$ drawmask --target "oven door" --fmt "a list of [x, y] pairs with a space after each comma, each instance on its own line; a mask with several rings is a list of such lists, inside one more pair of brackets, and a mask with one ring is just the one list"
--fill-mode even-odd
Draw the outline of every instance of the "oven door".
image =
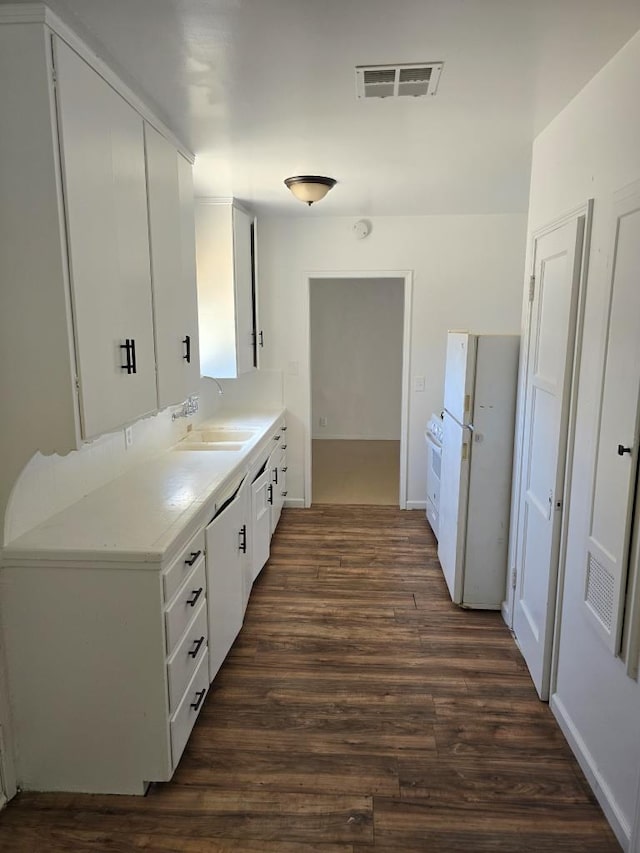
[[426, 507], [426, 515], [437, 539], [438, 538], [440, 491], [440, 482], [442, 449], [440, 444], [428, 433], [426, 434], [427, 450], [427, 484]]

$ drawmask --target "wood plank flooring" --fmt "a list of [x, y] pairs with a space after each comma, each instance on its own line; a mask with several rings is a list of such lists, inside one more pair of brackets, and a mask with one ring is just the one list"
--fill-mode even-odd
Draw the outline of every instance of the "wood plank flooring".
[[272, 557], [254, 587], [243, 630], [210, 691], [198, 723], [172, 783], [153, 786], [146, 798], [65, 794], [20, 794], [0, 816], [0, 850], [24, 853], [146, 850], [179, 853], [444, 853], [479, 851], [607, 852], [620, 850], [547, 706], [539, 702], [519, 653], [497, 613], [462, 611], [450, 603], [436, 556], [435, 542], [421, 512], [402, 512], [394, 508], [317, 506], [310, 510], [285, 510], [272, 544]]

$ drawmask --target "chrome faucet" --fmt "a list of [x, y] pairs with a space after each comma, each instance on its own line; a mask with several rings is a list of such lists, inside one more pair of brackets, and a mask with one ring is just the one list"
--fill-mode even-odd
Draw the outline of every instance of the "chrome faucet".
[[172, 413], [172, 422], [183, 417], [187, 417], [198, 412], [199, 404], [198, 397], [194, 395], [187, 398], [187, 399], [182, 405], [180, 410]]

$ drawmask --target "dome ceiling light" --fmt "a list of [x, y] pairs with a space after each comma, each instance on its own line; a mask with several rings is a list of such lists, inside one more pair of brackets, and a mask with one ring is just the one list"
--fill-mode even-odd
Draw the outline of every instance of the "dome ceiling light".
[[337, 183], [335, 179], [329, 177], [312, 175], [304, 175], [286, 178], [284, 182], [295, 197], [299, 200], [310, 205], [326, 196], [330, 189]]

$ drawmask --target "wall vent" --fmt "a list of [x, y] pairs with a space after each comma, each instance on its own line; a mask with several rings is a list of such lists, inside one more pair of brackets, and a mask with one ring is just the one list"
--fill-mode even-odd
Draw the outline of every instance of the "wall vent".
[[436, 93], [443, 66], [442, 62], [428, 62], [407, 64], [360, 66], [356, 66], [356, 90], [358, 98], [417, 97], [432, 96]]
[[606, 569], [590, 552], [588, 558], [586, 593], [586, 602], [593, 613], [598, 619], [607, 632], [611, 632], [612, 628], [614, 609], [615, 582], [613, 577]]

